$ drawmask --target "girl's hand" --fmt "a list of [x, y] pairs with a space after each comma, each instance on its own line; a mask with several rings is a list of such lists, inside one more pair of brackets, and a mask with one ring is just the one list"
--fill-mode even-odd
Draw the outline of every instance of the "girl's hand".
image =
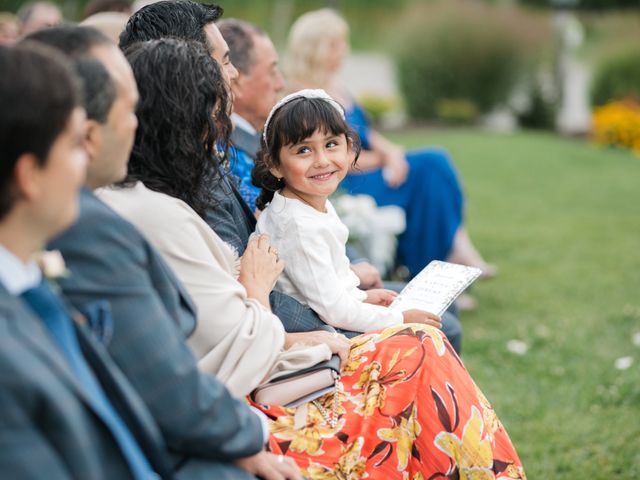
[[349, 265], [351, 269], [360, 280], [360, 288], [365, 290], [373, 288], [382, 288], [383, 284], [380, 273], [374, 266], [364, 260], [363, 262]]
[[396, 188], [402, 185], [405, 181], [409, 172], [409, 165], [405, 157], [405, 153], [403, 149], [394, 146], [386, 152], [383, 161], [383, 178], [389, 187]]
[[328, 345], [332, 353], [339, 355], [342, 364], [347, 361], [350, 349], [350, 341], [343, 335], [338, 333], [334, 333], [322, 330], [308, 332], [290, 333], [285, 333], [285, 342], [284, 347], [287, 349], [296, 343], [300, 343], [308, 345], [315, 345], [323, 343]]
[[432, 313], [415, 309], [403, 311], [404, 323], [420, 323], [436, 327], [437, 328], [442, 328], [441, 318], [439, 316]]
[[270, 244], [268, 236], [263, 234], [254, 237], [250, 239], [244, 254], [240, 260], [240, 272], [238, 280], [246, 289], [249, 298], [253, 298], [262, 303], [265, 307], [270, 308], [268, 296], [275, 285], [277, 279], [284, 267], [284, 262], [279, 259], [277, 249]]
[[367, 297], [363, 302], [382, 306], [389, 306], [397, 296], [397, 293], [393, 291], [385, 289], [371, 289], [366, 291]]

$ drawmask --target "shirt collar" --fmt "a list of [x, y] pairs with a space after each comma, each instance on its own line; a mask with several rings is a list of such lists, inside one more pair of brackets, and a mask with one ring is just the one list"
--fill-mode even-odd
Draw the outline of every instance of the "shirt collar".
[[36, 286], [40, 283], [42, 276], [41, 272], [36, 263], [32, 261], [25, 264], [16, 256], [0, 244], [0, 264], [3, 268], [0, 268], [0, 281], [11, 295], [17, 296], [29, 289]]
[[231, 118], [235, 126], [240, 128], [244, 130], [253, 135], [255, 135], [259, 133], [246, 119], [242, 117], [237, 113], [233, 112]]

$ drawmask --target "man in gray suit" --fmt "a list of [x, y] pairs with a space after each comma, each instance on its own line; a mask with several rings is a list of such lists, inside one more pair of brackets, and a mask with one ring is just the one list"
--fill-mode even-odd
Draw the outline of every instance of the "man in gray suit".
[[[293, 461], [266, 453], [263, 449], [267, 431], [259, 417], [243, 401], [232, 398], [226, 388], [212, 376], [200, 372], [185, 339], [195, 328], [195, 309], [187, 293], [157, 252], [136, 229], [94, 196], [91, 190], [120, 180], [124, 176], [137, 122], [135, 115], [137, 92], [131, 69], [120, 51], [106, 37], [91, 28], [64, 26], [32, 34], [27, 40], [43, 42], [64, 51], [73, 58], [78, 72], [83, 76], [89, 124], [84, 142], [90, 158], [85, 187], [81, 194], [79, 221], [50, 243], [50, 247], [62, 251], [72, 274], [59, 283], [76, 308], [93, 313], [92, 317], [112, 316], [113, 325], [96, 322], [110, 354], [142, 398], [158, 424], [171, 453], [183, 456], [184, 464], [180, 470], [180, 478], [247, 478], [247, 472], [268, 479], [301, 479]], [[100, 88], [93, 77], [87, 74], [86, 65], [98, 62], [108, 72], [107, 79]]]
[[78, 213], [77, 196], [86, 171], [87, 157], [82, 145], [85, 117], [71, 66], [55, 51], [35, 45], [10, 48], [0, 46], [0, 71], [12, 73], [0, 76], [0, 194], [0, 470], [4, 479], [125, 479], [148, 480], [173, 478], [160, 431], [143, 403], [101, 346], [71, 319], [73, 315], [42, 275], [61, 273], [64, 268], [40, 270], [32, 257], [50, 237], [73, 222]]

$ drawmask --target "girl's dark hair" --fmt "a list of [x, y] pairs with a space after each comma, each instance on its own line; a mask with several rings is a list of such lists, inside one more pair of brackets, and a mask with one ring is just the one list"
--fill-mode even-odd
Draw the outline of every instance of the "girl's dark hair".
[[130, 184], [139, 180], [148, 188], [183, 200], [203, 218], [207, 205], [208, 194], [216, 176], [218, 165], [216, 145], [228, 145], [231, 126], [228, 109], [230, 104], [227, 88], [217, 63], [210, 56], [203, 45], [197, 42], [172, 39], [161, 39], [134, 44], [125, 53], [132, 67], [138, 86], [140, 97], [136, 112], [139, 122], [134, 146], [130, 158], [127, 177], [123, 183]]
[[263, 190], [256, 201], [256, 205], [261, 211], [270, 203], [274, 196], [274, 192], [279, 190], [285, 186], [285, 180], [276, 178], [270, 171], [272, 167], [280, 165], [280, 152], [282, 147], [287, 145], [296, 144], [311, 136], [317, 130], [334, 135], [345, 135], [350, 144], [350, 148], [356, 153], [354, 165], [357, 161], [361, 147], [359, 138], [356, 132], [350, 128], [337, 110], [324, 99], [300, 97], [292, 100], [281, 107], [273, 115], [266, 131], [267, 140], [261, 139], [261, 148], [258, 153], [252, 173], [252, 183]]

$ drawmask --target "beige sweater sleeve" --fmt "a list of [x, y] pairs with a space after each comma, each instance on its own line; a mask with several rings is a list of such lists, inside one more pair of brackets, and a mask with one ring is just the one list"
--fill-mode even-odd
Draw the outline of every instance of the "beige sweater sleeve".
[[121, 190], [106, 190], [99, 193], [102, 199], [141, 230], [151, 243], [156, 247], [184, 285], [196, 304], [198, 312], [198, 323], [195, 332], [187, 341], [198, 359], [201, 369], [218, 377], [236, 396], [245, 396], [259, 384], [274, 363], [284, 344], [284, 330], [279, 319], [255, 300], [247, 298], [245, 289], [236, 279], [236, 256], [230, 249], [187, 204], [178, 199], [149, 190], [139, 183], [133, 188]]

